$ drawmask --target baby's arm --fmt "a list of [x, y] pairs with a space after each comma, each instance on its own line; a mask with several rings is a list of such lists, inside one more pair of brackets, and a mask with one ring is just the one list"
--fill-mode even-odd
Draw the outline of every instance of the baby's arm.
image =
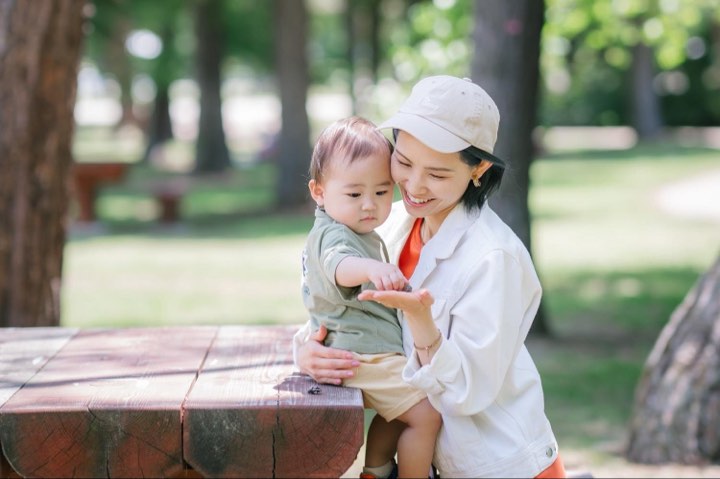
[[364, 258], [353, 256], [348, 256], [339, 262], [335, 272], [335, 280], [338, 285], [346, 287], [355, 287], [360, 285], [369, 281], [373, 283], [378, 290], [403, 290], [407, 284], [407, 280], [397, 266], [395, 265], [368, 258]]

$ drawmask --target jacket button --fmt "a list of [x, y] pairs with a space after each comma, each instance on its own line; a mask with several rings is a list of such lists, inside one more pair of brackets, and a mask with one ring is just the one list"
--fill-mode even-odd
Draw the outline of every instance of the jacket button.
[[552, 457], [554, 452], [554, 449], [552, 447], [548, 447], [546, 451], [547, 458], [548, 457]]

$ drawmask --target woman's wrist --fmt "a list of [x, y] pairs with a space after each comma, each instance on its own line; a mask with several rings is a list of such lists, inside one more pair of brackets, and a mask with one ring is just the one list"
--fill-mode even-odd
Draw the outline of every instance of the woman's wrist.
[[421, 365], [429, 364], [435, 353], [439, 348], [442, 343], [443, 337], [441, 331], [433, 324], [432, 329], [423, 327], [422, 329], [413, 331], [413, 344], [416, 354], [418, 360]]
[[429, 344], [425, 346], [420, 346], [414, 342], [413, 347], [418, 351], [423, 351], [427, 355], [428, 355], [437, 348], [442, 340], [442, 335], [441, 331], [437, 328], [437, 334], [435, 339]]

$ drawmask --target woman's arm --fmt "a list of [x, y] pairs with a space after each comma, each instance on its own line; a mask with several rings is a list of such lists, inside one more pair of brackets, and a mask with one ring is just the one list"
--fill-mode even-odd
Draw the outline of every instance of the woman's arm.
[[353, 368], [359, 367], [359, 363], [354, 357], [352, 352], [323, 346], [322, 342], [327, 334], [327, 329], [323, 326], [308, 336], [309, 323], [295, 334], [293, 341], [293, 348], [295, 364], [302, 372], [309, 375], [319, 383], [324, 383], [340, 385], [343, 379], [354, 376]]
[[430, 360], [425, 358], [420, 347], [429, 345], [437, 336], [435, 324], [427, 311], [432, 303], [421, 308], [419, 298], [407, 303], [409, 293], [385, 292], [362, 293], [368, 299], [383, 298], [383, 304], [401, 309], [412, 317], [406, 323], [411, 329], [418, 354], [410, 358], [404, 372], [405, 380], [427, 392], [432, 405], [444, 415], [472, 415], [484, 409], [494, 401], [503, 385], [506, 374], [524, 340], [539, 303], [541, 291], [534, 271], [521, 267], [517, 260], [498, 250], [467, 267], [470, 273], [458, 287], [463, 293], [449, 310], [441, 314], [451, 314], [452, 330], [450, 339], [441, 339], [439, 345], [431, 348]]

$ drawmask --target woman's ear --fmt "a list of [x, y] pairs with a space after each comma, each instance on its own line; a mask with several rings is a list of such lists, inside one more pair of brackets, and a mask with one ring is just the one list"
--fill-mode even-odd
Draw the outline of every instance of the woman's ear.
[[482, 160], [479, 164], [474, 167], [471, 173], [473, 180], [481, 178], [486, 171], [492, 166], [492, 162], [486, 160]]
[[315, 180], [311, 179], [308, 184], [309, 189], [311, 196], [318, 206], [324, 206], [324, 190], [321, 184]]

